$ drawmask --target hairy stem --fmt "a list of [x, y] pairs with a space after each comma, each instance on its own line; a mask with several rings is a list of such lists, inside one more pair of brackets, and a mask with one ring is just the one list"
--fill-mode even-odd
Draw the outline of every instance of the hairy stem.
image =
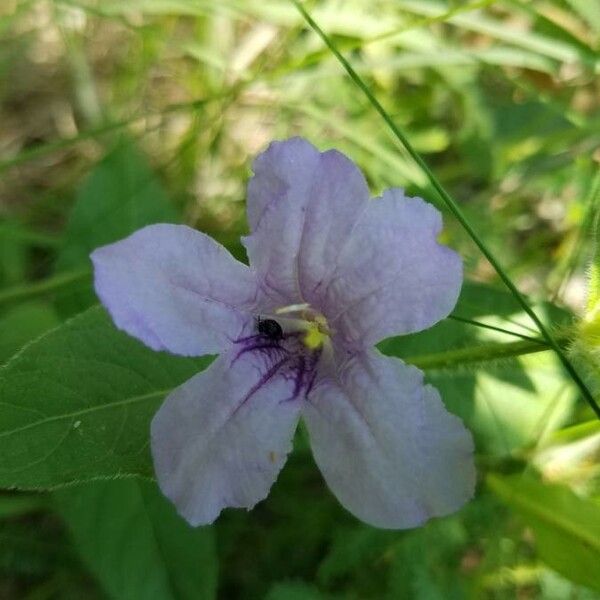
[[536, 340], [532, 341], [526, 340], [506, 343], [490, 343], [482, 345], [450, 350], [418, 356], [405, 358], [406, 362], [414, 365], [423, 370], [448, 369], [468, 365], [473, 365], [497, 360], [510, 358], [550, 350], [548, 346]]

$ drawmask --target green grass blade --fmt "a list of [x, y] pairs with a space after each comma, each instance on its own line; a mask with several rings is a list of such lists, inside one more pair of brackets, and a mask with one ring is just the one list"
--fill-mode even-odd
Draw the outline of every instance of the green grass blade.
[[434, 175], [420, 155], [415, 151], [407, 138], [375, 97], [366, 84], [340, 52], [328, 36], [311, 17], [298, 0], [291, 0], [308, 24], [329, 48], [344, 68], [355, 84], [359, 87], [376, 110], [413, 159], [426, 175], [431, 184], [445, 204], [466, 231], [482, 253], [489, 262], [523, 309], [533, 321], [550, 346], [556, 353], [565, 368], [598, 418], [600, 419], [600, 407], [566, 355], [555, 339], [526, 301], [503, 268], [469, 222], [458, 205], [451, 197]]
[[[502, 22], [477, 13], [459, 14], [445, 21], [446, 22], [465, 30], [487, 35], [496, 39], [567, 64], [575, 63], [584, 65], [597, 73], [600, 67], [600, 62], [596, 54], [591, 50], [579, 47], [560, 39], [543, 35], [534, 31], [521, 31], [507, 26]], [[443, 4], [412, 0], [399, 0], [397, 7], [417, 14], [427, 16], [433, 16], [443, 9]]]

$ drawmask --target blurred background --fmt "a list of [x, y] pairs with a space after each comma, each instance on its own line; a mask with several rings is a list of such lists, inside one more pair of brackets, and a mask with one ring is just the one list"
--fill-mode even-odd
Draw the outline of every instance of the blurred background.
[[[537, 334], [459, 224], [447, 213], [443, 240], [463, 255], [467, 280], [456, 315], [426, 333], [385, 341], [380, 349], [424, 368], [430, 381], [440, 388], [448, 408], [463, 418], [476, 436], [480, 482], [476, 499], [456, 515], [409, 532], [387, 532], [364, 526], [339, 507], [315, 468], [303, 429], [297, 435], [295, 451], [268, 499], [251, 512], [227, 511], [213, 527], [190, 531], [150, 483], [129, 479], [91, 483], [58, 491], [0, 492], [0, 599], [39, 600], [59, 598], [171, 599], [198, 598], [297, 600], [329, 598], [502, 599], [590, 599], [600, 597], [600, 428], [553, 354], [526, 340]], [[0, 7], [0, 362], [5, 362], [28, 343], [94, 303], [87, 253], [152, 221], [181, 221], [207, 232], [244, 260], [238, 237], [246, 232], [245, 191], [253, 157], [273, 140], [302, 134], [322, 149], [337, 147], [364, 170], [374, 195], [391, 186], [401, 186], [444, 209], [424, 173], [414, 164], [355, 84], [289, 1], [276, 0], [2, 0]], [[600, 201], [600, 2], [596, 0], [328, 0], [304, 5], [352, 64], [456, 201], [520, 289], [527, 294], [564, 346], [584, 307], [595, 211]]]

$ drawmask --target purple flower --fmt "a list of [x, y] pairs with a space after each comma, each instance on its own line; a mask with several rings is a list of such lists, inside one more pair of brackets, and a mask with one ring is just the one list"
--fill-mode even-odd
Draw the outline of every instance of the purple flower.
[[248, 218], [252, 233], [244, 239], [250, 266], [237, 262], [224, 248], [205, 235], [185, 226], [162, 224], [147, 226], [124, 240], [96, 250], [92, 255], [97, 293], [118, 327], [152, 348], [186, 356], [220, 354], [212, 365], [169, 394], [151, 424], [152, 452], [159, 486], [192, 525], [211, 524], [225, 507], [252, 507], [265, 497], [284, 464], [300, 417], [306, 424], [316, 462], [333, 492], [346, 509], [369, 524], [387, 528], [408, 528], [456, 510], [472, 496], [475, 479], [472, 438], [459, 419], [446, 411], [435, 388], [423, 383], [423, 373], [399, 360], [381, 355], [373, 346], [383, 338], [426, 329], [449, 314], [456, 302], [463, 277], [459, 255], [435, 241], [442, 227], [440, 212], [421, 199], [406, 197], [401, 189], [390, 189], [372, 201], [363, 174], [346, 156], [334, 150], [321, 153], [301, 137], [271, 144], [256, 160], [248, 191]]

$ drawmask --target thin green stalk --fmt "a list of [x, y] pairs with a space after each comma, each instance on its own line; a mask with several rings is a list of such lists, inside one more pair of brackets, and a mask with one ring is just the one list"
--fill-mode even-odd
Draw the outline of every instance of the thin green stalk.
[[548, 346], [541, 344], [537, 341], [524, 341], [505, 343], [493, 343], [477, 346], [472, 346], [419, 356], [404, 358], [408, 362], [423, 370], [446, 369], [510, 358], [549, 350]]
[[91, 270], [86, 268], [58, 274], [38, 282], [24, 284], [8, 288], [0, 291], [0, 306], [14, 302], [27, 300], [47, 294], [69, 286], [73, 284], [90, 280], [91, 276]]
[[533, 321], [548, 344], [556, 353], [565, 368], [598, 418], [600, 419], [600, 407], [566, 355], [555, 339], [526, 301], [502, 267], [469, 222], [458, 205], [451, 197], [434, 175], [423, 159], [414, 149], [405, 135], [388, 114], [362, 79], [339, 51], [334, 44], [303, 7], [298, 0], [291, 0], [297, 9], [308, 24], [329, 48], [344, 68], [352, 80], [363, 92], [371, 104], [383, 119], [390, 129], [424, 173], [445, 204], [469, 235], [476, 245], [492, 266], [523, 309]]
[[516, 332], [468, 318], [454, 314], [450, 314], [447, 318], [475, 326], [499, 332], [533, 342], [543, 346], [547, 349], [548, 345], [545, 340], [529, 336]]

